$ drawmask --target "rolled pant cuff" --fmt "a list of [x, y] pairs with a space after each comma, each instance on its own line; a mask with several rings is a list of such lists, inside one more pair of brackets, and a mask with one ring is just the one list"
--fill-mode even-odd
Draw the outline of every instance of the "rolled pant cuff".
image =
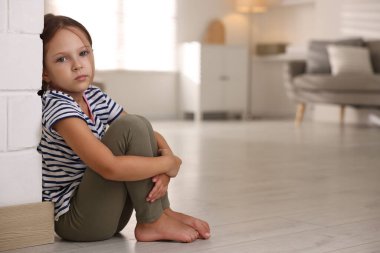
[[152, 223], [160, 218], [163, 213], [163, 211], [161, 211], [161, 212], [153, 216], [147, 217], [138, 217], [136, 216], [137, 223]]

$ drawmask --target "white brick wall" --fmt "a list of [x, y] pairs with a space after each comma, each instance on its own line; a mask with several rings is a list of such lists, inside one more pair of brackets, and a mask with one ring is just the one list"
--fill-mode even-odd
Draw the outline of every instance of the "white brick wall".
[[9, 0], [9, 29], [13, 32], [24, 33], [39, 34], [41, 31], [41, 24], [43, 23], [44, 1], [42, 0]]
[[7, 13], [6, 15], [7, 7], [7, 1], [5, 0], [0, 0], [0, 33], [2, 33], [6, 31], [7, 27]]
[[7, 104], [7, 100], [5, 96], [0, 96], [0, 139], [0, 153], [6, 151], [7, 145]]
[[2, 176], [0, 178], [0, 206], [6, 206], [30, 203], [41, 202], [41, 183], [42, 179], [40, 155], [33, 149], [22, 151], [0, 153], [0, 160]]
[[39, 110], [41, 104], [41, 100], [39, 96], [37, 96], [35, 92], [30, 94], [10, 96], [8, 99], [8, 150], [19, 150], [27, 148], [33, 148], [38, 142], [40, 137], [41, 115], [41, 110]]
[[39, 140], [41, 113], [41, 102], [36, 93], [41, 85], [42, 61], [42, 44], [39, 35], [43, 27], [43, 20], [44, 4], [43, 0], [0, 0], [0, 104], [0, 207], [41, 201], [41, 158], [36, 149]]
[[35, 90], [41, 87], [42, 60], [41, 58], [42, 52], [40, 36], [29, 34], [23, 34], [5, 33], [0, 35], [0, 53], [1, 57], [0, 62], [0, 70], [6, 70], [6, 75], [1, 75], [0, 90]]

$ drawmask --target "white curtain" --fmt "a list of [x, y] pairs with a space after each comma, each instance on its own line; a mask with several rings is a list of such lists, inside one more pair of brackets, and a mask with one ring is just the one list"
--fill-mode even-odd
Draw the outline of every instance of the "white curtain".
[[101, 70], [111, 70], [120, 69], [140, 71], [175, 71], [176, 47], [176, 11], [175, 0], [109, 0], [105, 1], [97, 0], [45, 0], [45, 13], [52, 13], [58, 15], [65, 15], [74, 18], [85, 26], [92, 36], [95, 59], [96, 69]]
[[378, 39], [380, 36], [380, 0], [344, 0], [341, 11], [341, 31], [343, 35], [352, 36], [361, 36], [368, 39]]

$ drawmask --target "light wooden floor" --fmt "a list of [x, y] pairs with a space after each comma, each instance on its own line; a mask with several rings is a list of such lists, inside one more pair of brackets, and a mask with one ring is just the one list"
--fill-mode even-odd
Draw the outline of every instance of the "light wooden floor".
[[17, 250], [9, 252], [66, 252], [86, 252], [90, 253], [105, 252], [214, 252], [297, 253], [325, 252], [338, 253], [368, 253], [380, 252], [380, 128], [348, 127], [341, 128], [334, 124], [318, 124], [306, 123], [299, 129], [294, 129], [293, 122], [254, 121], [250, 122], [208, 122], [199, 125], [189, 122], [154, 122], [155, 128], [165, 136], [173, 148], [183, 159], [182, 173], [170, 185], [170, 195], [173, 208], [208, 220], [212, 228], [212, 238], [207, 241], [199, 240], [190, 244], [164, 242], [144, 243], [136, 242], [133, 235], [134, 224], [130, 224], [119, 237], [104, 242], [86, 243], [76, 243], [64, 242], [57, 238], [55, 244]]

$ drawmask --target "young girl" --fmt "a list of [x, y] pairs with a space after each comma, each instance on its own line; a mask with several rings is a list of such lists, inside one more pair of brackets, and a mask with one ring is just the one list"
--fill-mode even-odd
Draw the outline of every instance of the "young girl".
[[167, 192], [170, 179], [176, 176], [182, 162], [171, 150], [164, 138], [152, 129], [151, 125], [144, 117], [128, 114], [106, 94], [91, 85], [94, 75], [94, 60], [91, 36], [83, 25], [68, 17], [46, 14], [44, 22], [44, 28], [41, 38], [43, 42], [43, 59], [42, 90], [38, 92], [42, 99], [43, 108], [42, 115], [42, 135], [38, 150], [42, 155], [43, 173], [43, 200], [55, 202], [55, 232], [64, 239], [75, 241], [92, 241], [108, 239], [123, 229], [129, 221], [133, 209], [135, 209], [137, 222], [135, 229], [135, 236], [138, 241], [172, 240], [182, 242], [191, 242], [199, 238], [206, 239], [210, 238], [210, 228], [206, 222], [190, 216], [170, 210]]

